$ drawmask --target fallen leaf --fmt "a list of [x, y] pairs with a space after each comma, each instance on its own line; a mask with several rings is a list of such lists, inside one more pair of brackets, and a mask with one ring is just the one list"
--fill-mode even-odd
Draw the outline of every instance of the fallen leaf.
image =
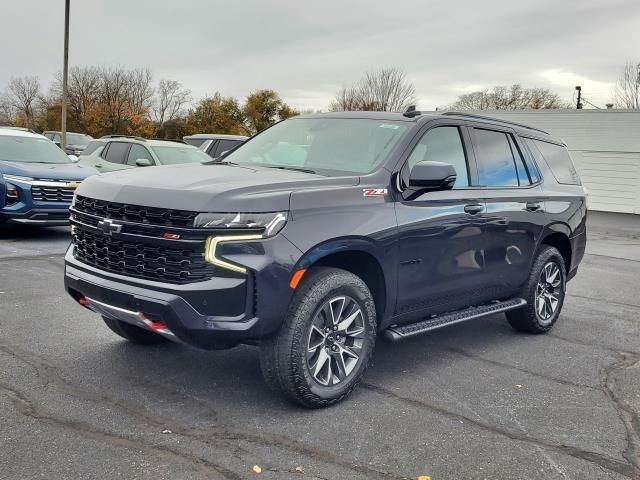
[[167, 428], [166, 428], [162, 430], [162, 433], [165, 434], [171, 434], [172, 432], [173, 431]]
[[524, 385], [518, 384], [515, 386], [519, 389], [523, 388], [523, 386]]
[[419, 476], [417, 480], [431, 480], [431, 477], [430, 476], [422, 475], [424, 476]]
[[302, 466], [296, 466], [294, 470], [295, 473], [299, 473], [303, 474], [304, 472], [304, 467]]
[[252, 469], [254, 473], [258, 474], [262, 472], [262, 468], [260, 466], [256, 465], [254, 465]]

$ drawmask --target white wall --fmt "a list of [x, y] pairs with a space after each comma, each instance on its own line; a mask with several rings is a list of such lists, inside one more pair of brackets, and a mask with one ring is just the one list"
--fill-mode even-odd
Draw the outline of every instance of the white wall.
[[516, 111], [492, 110], [469, 112], [524, 124], [544, 130], [566, 142], [583, 183], [589, 192], [589, 208], [595, 210], [640, 214], [640, 110], [598, 110], [590, 109], [574, 110], [532, 110]]

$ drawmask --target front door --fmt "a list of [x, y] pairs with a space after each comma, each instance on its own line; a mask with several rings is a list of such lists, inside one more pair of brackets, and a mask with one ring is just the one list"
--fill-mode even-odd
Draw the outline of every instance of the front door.
[[467, 131], [462, 124], [437, 124], [427, 130], [415, 146], [401, 171], [401, 177], [406, 179], [411, 168], [420, 161], [437, 161], [452, 164], [456, 170], [457, 178], [453, 190], [428, 192], [410, 200], [404, 199], [396, 203], [399, 253], [398, 293], [395, 313], [400, 321], [454, 309], [471, 304], [478, 299], [487, 296], [482, 283], [484, 268], [483, 238], [484, 228], [484, 203], [481, 198], [482, 192], [474, 187], [476, 173]]

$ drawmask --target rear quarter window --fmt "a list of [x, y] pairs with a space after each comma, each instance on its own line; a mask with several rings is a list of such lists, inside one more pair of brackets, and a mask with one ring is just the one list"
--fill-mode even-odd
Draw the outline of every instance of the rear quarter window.
[[579, 185], [581, 184], [579, 176], [574, 166], [568, 151], [566, 147], [538, 140], [529, 140], [530, 145], [534, 145], [532, 149], [534, 155], [539, 154], [549, 167], [558, 183], [564, 184]]

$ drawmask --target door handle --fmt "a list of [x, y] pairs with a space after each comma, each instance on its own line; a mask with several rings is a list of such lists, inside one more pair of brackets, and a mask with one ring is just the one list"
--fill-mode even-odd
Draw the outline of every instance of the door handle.
[[464, 206], [464, 211], [470, 215], [474, 215], [484, 211], [484, 206], [480, 204], [468, 204]]
[[540, 210], [542, 206], [541, 205], [540, 203], [536, 202], [527, 202], [526, 204], [526, 208], [528, 211], [532, 211], [532, 212]]

